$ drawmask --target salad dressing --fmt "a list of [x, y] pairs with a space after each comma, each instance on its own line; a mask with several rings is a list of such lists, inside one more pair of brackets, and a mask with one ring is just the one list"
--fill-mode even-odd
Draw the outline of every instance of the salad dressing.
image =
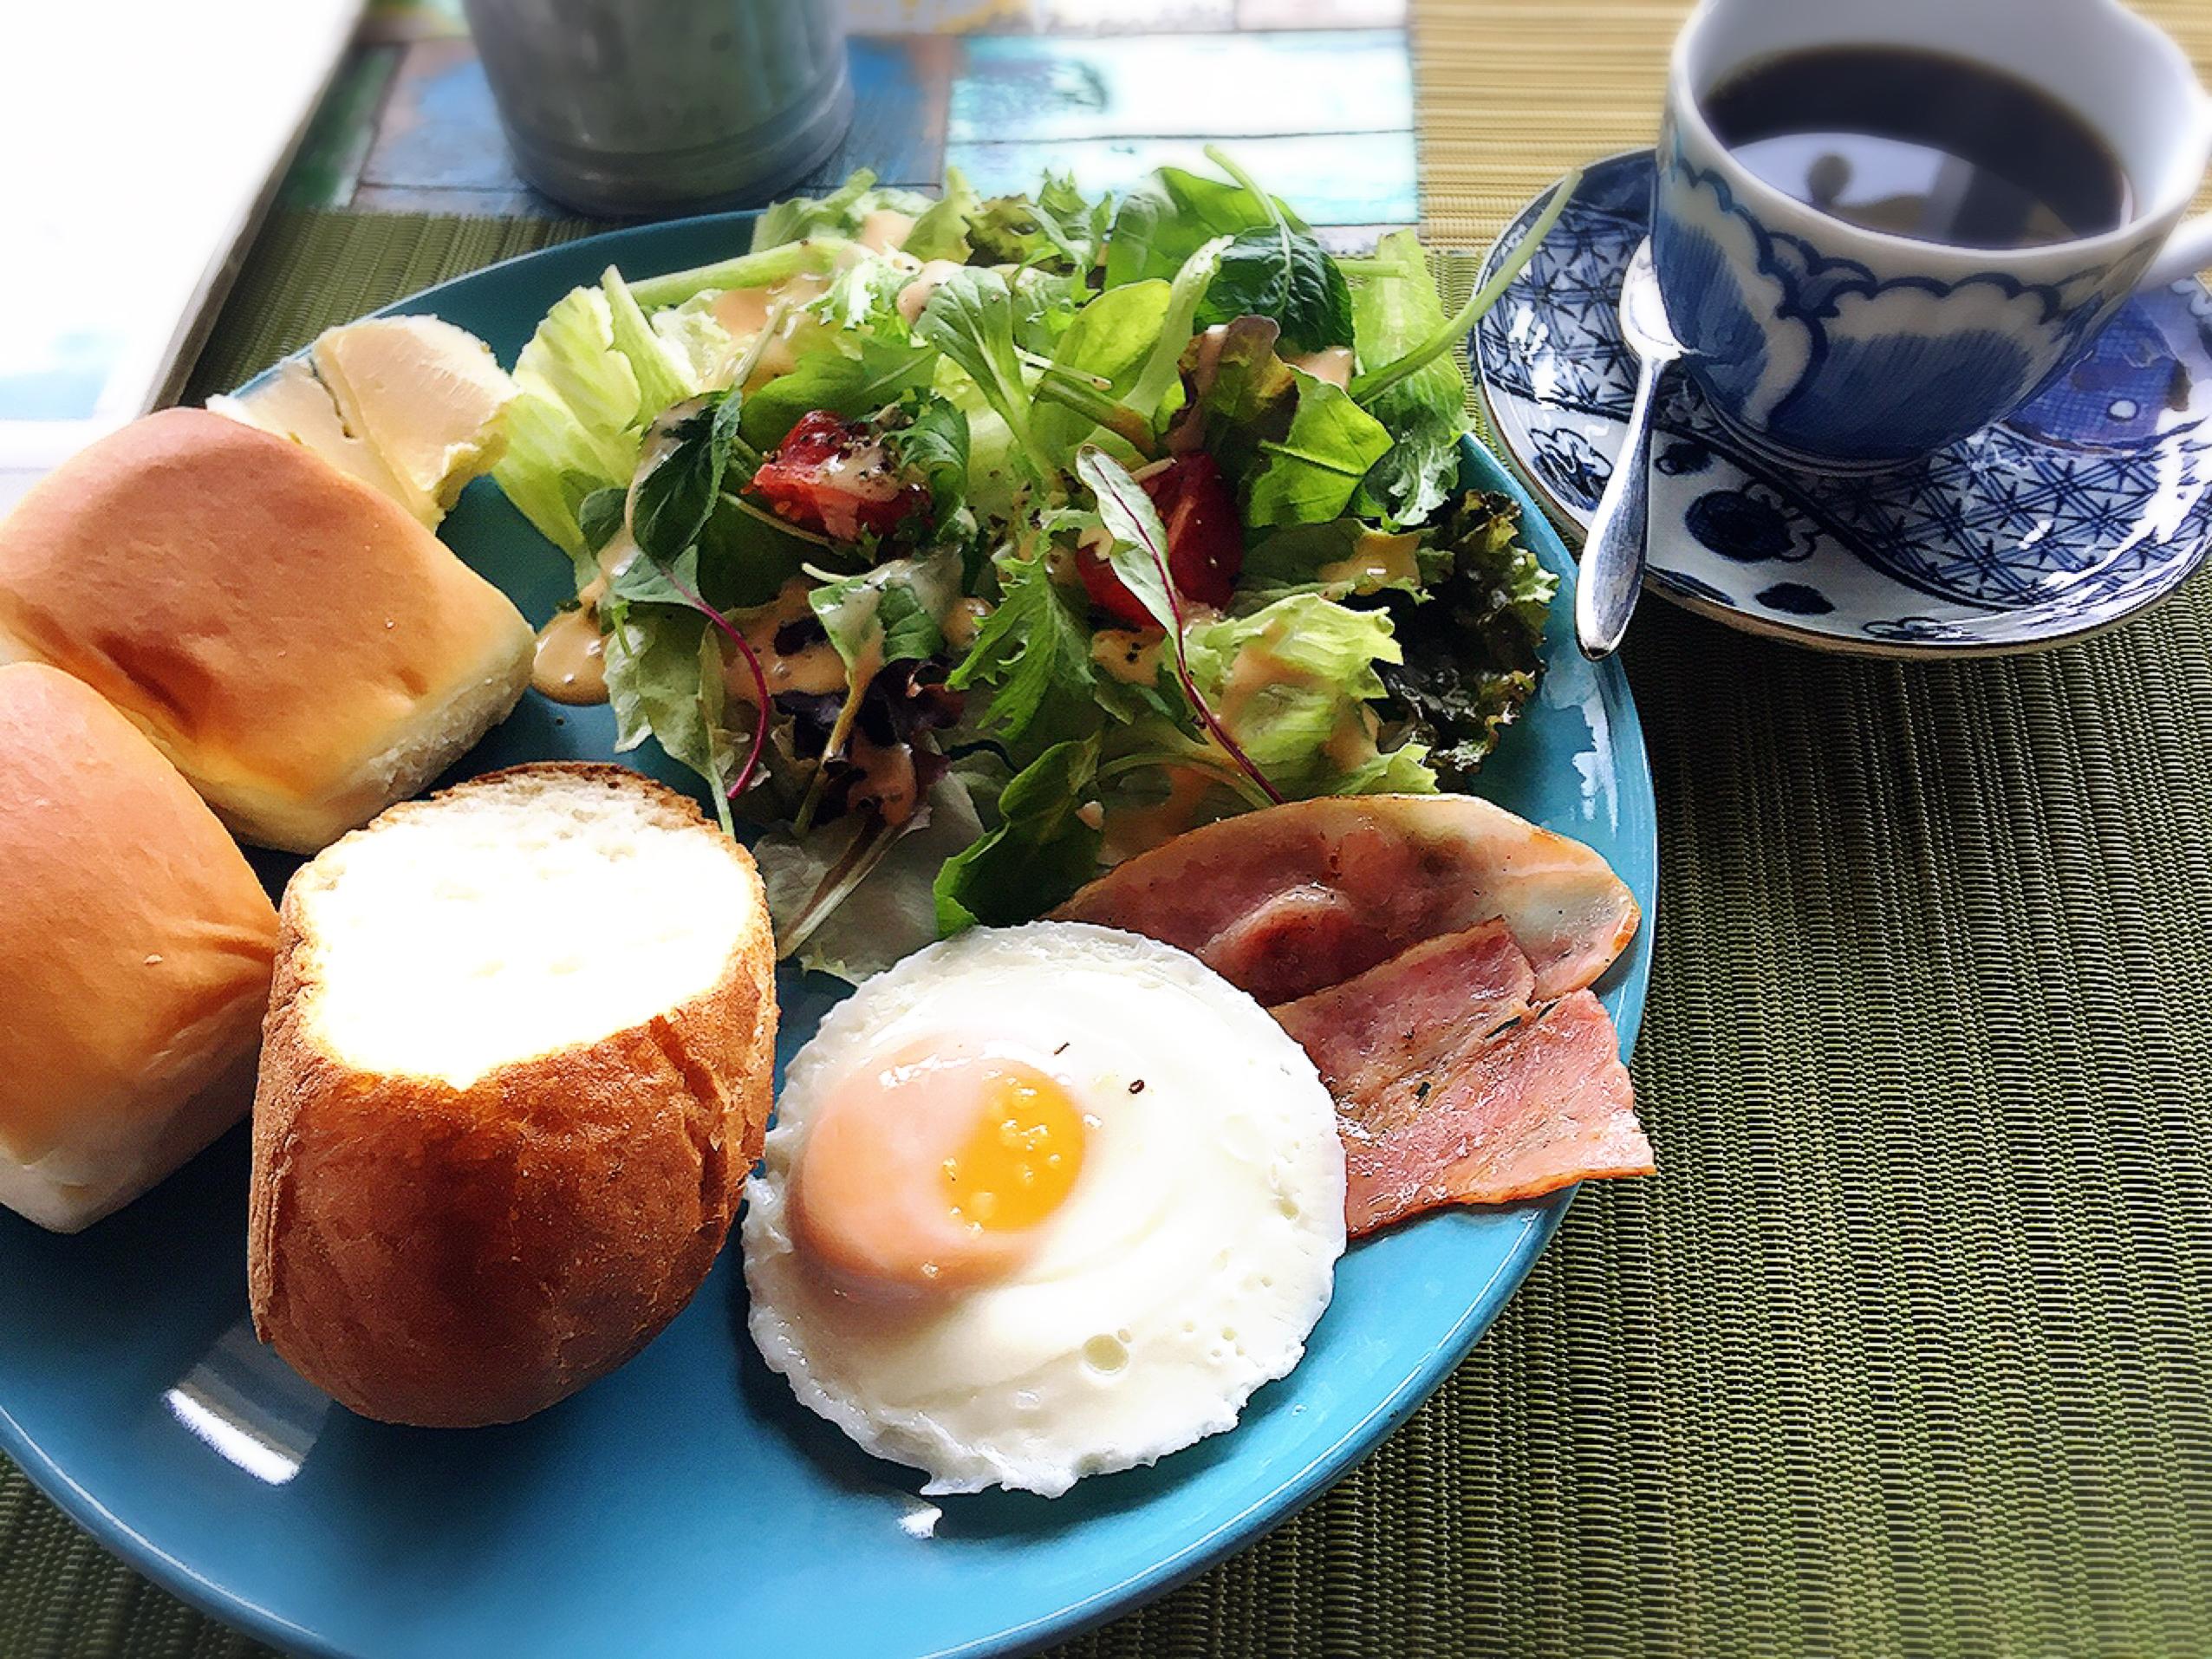
[[959, 262], [939, 258], [924, 262], [915, 276], [901, 289], [895, 303], [901, 316], [910, 326], [916, 322], [939, 285], [947, 277], [964, 268]]
[[862, 218], [856, 240], [862, 245], [881, 253], [900, 250], [916, 222], [914, 216], [890, 208], [882, 208], [869, 212]]
[[1109, 677], [1126, 684], [1149, 685], [1156, 683], [1165, 641], [1164, 631], [1100, 628], [1092, 634], [1091, 654], [1094, 664]]
[[1355, 366], [1354, 354], [1350, 347], [1337, 346], [1302, 355], [1286, 355], [1282, 359], [1287, 366], [1343, 390], [1348, 391]]
[[1166, 843], [1195, 826], [1200, 810], [1214, 784], [1214, 778], [1202, 768], [1169, 764], [1161, 768], [1168, 785], [1167, 797], [1155, 806], [1117, 808], [1105, 812], [1101, 862], [1111, 866]]
[[764, 330], [779, 305], [786, 307], [774, 335], [761, 353], [748, 384], [754, 384], [792, 371], [797, 361], [790, 338], [800, 322], [804, 306], [827, 291], [830, 278], [823, 273], [799, 272], [765, 288], [744, 288], [722, 290], [711, 304], [712, 315], [732, 337], [740, 356], [752, 340]]
[[1361, 537], [1350, 557], [1322, 565], [1314, 574], [1324, 583], [1348, 582], [1359, 591], [1367, 591], [1395, 582], [1409, 582], [1418, 581], [1417, 550], [1422, 538], [1415, 534], [1388, 535], [1372, 532]]
[[[842, 694], [848, 689], [844, 663], [825, 636], [788, 655], [777, 648], [776, 637], [790, 624], [813, 620], [814, 613], [807, 596], [811, 584], [796, 576], [785, 584], [771, 604], [732, 620], [758, 659], [771, 697], [787, 693], [816, 695]], [[738, 653], [725, 653], [724, 676], [726, 694], [751, 706], [757, 702], [753, 673]]]
[[595, 603], [607, 591], [604, 576], [586, 587], [576, 608], [558, 613], [538, 632], [530, 680], [533, 687], [552, 700], [573, 706], [604, 703], [608, 696], [605, 675], [604, 641]]
[[984, 623], [994, 608], [989, 602], [975, 595], [958, 600], [945, 616], [942, 631], [947, 643], [953, 649], [964, 652], [973, 646]]

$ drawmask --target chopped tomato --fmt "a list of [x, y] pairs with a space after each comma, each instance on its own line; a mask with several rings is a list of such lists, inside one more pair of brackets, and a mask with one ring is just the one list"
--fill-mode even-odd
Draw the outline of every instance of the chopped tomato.
[[[1167, 532], [1169, 573], [1178, 593], [1185, 599], [1218, 610], [1227, 608], [1243, 559], [1242, 530], [1230, 485], [1210, 456], [1195, 451], [1146, 472], [1138, 481], [1158, 511]], [[1077, 567], [1091, 602], [1119, 621], [1139, 629], [1158, 625], [1101, 555], [1084, 547], [1077, 551]]]
[[762, 499], [779, 517], [797, 526], [842, 541], [856, 541], [863, 530], [881, 537], [891, 534], [912, 514], [927, 509], [931, 499], [927, 485], [905, 479], [891, 462], [877, 434], [864, 423], [847, 421], [827, 411], [814, 411], [802, 417], [746, 485], [746, 491]]

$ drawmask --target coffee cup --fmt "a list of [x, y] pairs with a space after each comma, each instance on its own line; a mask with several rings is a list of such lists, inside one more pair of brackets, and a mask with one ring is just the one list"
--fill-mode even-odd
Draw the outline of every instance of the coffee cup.
[[[2212, 102], [2173, 40], [2110, 0], [1703, 0], [1680, 35], [1673, 55], [1653, 206], [1653, 251], [1671, 327], [1688, 349], [1683, 361], [1721, 419], [1752, 445], [1788, 462], [1833, 471], [1879, 470], [1935, 452], [2013, 413], [2078, 358], [2098, 328], [2139, 287], [2181, 279], [2212, 262], [2212, 215], [2184, 218], [2212, 155]], [[1854, 86], [1885, 109], [1862, 120], [1849, 107]], [[1767, 107], [1776, 141], [1745, 141]], [[1821, 148], [1825, 128], [1874, 133]], [[1994, 146], [1994, 164], [1958, 157]]]

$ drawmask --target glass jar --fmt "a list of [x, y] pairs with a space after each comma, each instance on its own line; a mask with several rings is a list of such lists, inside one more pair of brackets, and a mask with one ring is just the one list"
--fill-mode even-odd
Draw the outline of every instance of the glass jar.
[[850, 124], [853, 104], [841, 16], [835, 0], [465, 0], [465, 8], [518, 172], [534, 186], [564, 205], [595, 216], [629, 217], [760, 204], [800, 179], [830, 157]]

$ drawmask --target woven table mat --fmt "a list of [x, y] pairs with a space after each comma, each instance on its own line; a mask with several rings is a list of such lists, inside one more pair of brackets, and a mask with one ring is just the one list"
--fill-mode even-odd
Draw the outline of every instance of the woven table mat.
[[[1267, 1540], [1168, 1599], [1063, 1649], [1089, 1658], [1220, 1654], [2202, 1656], [2212, 1652], [2212, 584], [2199, 579], [2151, 615], [2086, 643], [2027, 660], [1926, 667], [1831, 660], [1740, 635], [1654, 602], [1627, 653], [1660, 791], [1662, 879], [1652, 994], [1634, 1067], [1662, 1175], [1584, 1193], [1518, 1298], [1437, 1397], [1347, 1481]], [[1649, 134], [1672, 5], [1488, 2], [1417, 7], [1424, 175], [1433, 235], [1475, 246], [1563, 167]], [[196, 374], [193, 395], [227, 387], [319, 329], [441, 277], [582, 229], [543, 224], [296, 214], [263, 236]], [[0, 1464], [0, 1659], [258, 1653], [113, 1562]], [[2212, 6], [2166, 6], [2166, 21], [2212, 58]]]

